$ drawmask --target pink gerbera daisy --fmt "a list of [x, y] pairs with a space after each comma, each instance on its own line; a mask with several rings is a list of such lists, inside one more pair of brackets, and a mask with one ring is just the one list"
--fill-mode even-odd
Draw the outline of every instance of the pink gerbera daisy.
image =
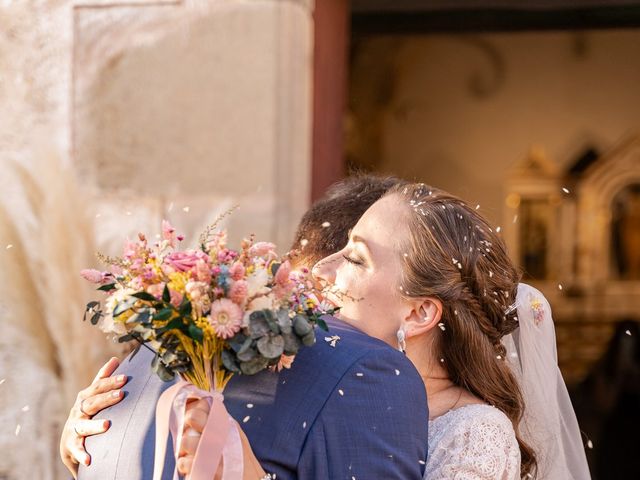
[[241, 329], [243, 315], [243, 311], [239, 306], [229, 299], [223, 298], [212, 303], [209, 318], [210, 323], [213, 327], [218, 337], [225, 339], [230, 338]]

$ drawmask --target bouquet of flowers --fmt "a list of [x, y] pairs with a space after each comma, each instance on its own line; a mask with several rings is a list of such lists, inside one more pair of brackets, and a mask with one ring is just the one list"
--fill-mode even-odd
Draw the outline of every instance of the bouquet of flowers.
[[212, 407], [192, 467], [191, 480], [211, 478], [216, 471], [222, 457], [225, 471], [233, 467], [233, 478], [243, 478], [236, 459], [243, 454], [239, 435], [229, 435], [236, 426], [223, 407], [221, 392], [234, 374], [252, 375], [270, 367], [274, 369], [289, 368], [299, 348], [315, 344], [315, 326], [328, 330], [321, 316], [335, 312], [319, 301], [308, 269], [292, 272], [288, 259], [277, 257], [274, 244], [254, 241], [253, 237], [242, 241], [239, 250], [228, 249], [226, 232], [216, 230], [217, 221], [201, 235], [198, 248], [182, 250], [175, 248], [183, 239], [167, 221], [163, 221], [160, 239], [151, 245], [142, 233], [135, 242], [127, 242], [122, 256], [117, 258], [98, 256], [111, 267], [106, 271], [84, 270], [80, 273], [86, 279], [99, 285], [98, 289], [106, 294], [104, 302], [94, 301], [87, 303], [85, 317], [121, 342], [136, 341], [155, 352], [151, 367], [162, 379], [168, 381], [179, 375], [183, 379], [162, 393], [156, 408], [156, 442], [154, 479], [161, 478], [169, 429], [174, 437], [174, 451], [177, 456], [184, 425], [185, 408], [189, 398], [205, 398]]
[[207, 228], [200, 239], [199, 248], [180, 251], [175, 248], [183, 239], [167, 221], [163, 221], [161, 239], [151, 246], [144, 234], [139, 234], [137, 242], [127, 242], [122, 258], [99, 257], [111, 267], [109, 271], [84, 270], [80, 273], [86, 279], [100, 285], [97, 289], [107, 294], [103, 307], [99, 301], [88, 302], [85, 314], [93, 324], [99, 324], [104, 331], [115, 334], [120, 342], [135, 340], [151, 348], [156, 353], [151, 368], [164, 380], [172, 380], [177, 373], [200, 389], [221, 391], [233, 374], [255, 374], [268, 367], [288, 368], [300, 347], [313, 345], [315, 341], [314, 326], [328, 329], [321, 317], [334, 311], [319, 302], [307, 268], [293, 273], [288, 260], [277, 257], [274, 244], [244, 239], [238, 251], [228, 248], [226, 231], [215, 231], [215, 224]]

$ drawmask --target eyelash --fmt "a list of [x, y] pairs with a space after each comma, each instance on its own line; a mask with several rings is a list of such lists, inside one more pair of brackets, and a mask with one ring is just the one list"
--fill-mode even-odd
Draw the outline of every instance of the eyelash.
[[348, 256], [344, 254], [343, 253], [343, 258], [348, 262], [354, 265], [358, 265], [359, 266], [363, 265], [363, 262], [359, 260], [357, 261], [352, 259]]

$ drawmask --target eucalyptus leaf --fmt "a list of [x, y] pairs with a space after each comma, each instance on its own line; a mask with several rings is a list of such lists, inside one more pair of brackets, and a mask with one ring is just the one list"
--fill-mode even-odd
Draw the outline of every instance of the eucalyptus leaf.
[[302, 346], [302, 341], [293, 333], [289, 333], [287, 334], [283, 334], [282, 336], [284, 340], [284, 353], [288, 355], [293, 355], [297, 354], [299, 350]]
[[248, 375], [254, 375], [265, 369], [268, 364], [268, 360], [261, 356], [257, 356], [251, 360], [240, 364], [240, 368], [242, 373]]
[[292, 329], [292, 322], [289, 316], [289, 312], [285, 308], [278, 310], [277, 317], [277, 322], [279, 327], [282, 334], [287, 334], [291, 333]]
[[312, 346], [314, 345], [316, 340], [315, 335], [316, 334], [312, 331], [306, 335], [302, 337], [302, 343], [306, 346]]
[[293, 320], [293, 327], [295, 332], [298, 336], [303, 337], [307, 335], [311, 332], [313, 332], [313, 327], [307, 319], [307, 318], [302, 315], [296, 315]]
[[250, 361], [256, 357], [258, 356], [257, 352], [254, 348], [250, 348], [240, 353], [237, 354], [237, 358], [242, 362], [246, 362]]
[[109, 283], [111, 284], [106, 284], [101, 286], [97, 288], [97, 290], [102, 291], [108, 292], [115, 289], [115, 283]]
[[159, 362], [158, 367], [156, 372], [159, 377], [162, 381], [167, 382], [171, 381], [175, 378], [175, 374], [170, 370], [161, 362]]
[[238, 354], [246, 352], [251, 347], [254, 342], [253, 339], [247, 337], [237, 352]]
[[192, 306], [191, 302], [187, 301], [185, 304], [183, 301], [183, 303], [180, 307], [179, 311], [182, 316], [188, 316], [191, 314], [192, 310]]
[[278, 358], [283, 354], [285, 342], [283, 337], [278, 335], [279, 336], [269, 336], [263, 337], [257, 341], [257, 346], [258, 350], [264, 357], [268, 359]]
[[249, 324], [249, 332], [252, 338], [256, 339], [261, 337], [267, 334], [270, 330], [269, 324], [262, 310], [258, 312], [254, 312], [250, 315]]
[[325, 331], [329, 332], [329, 328], [326, 322], [326, 321], [321, 318], [317, 318], [316, 321], [316, 325], [317, 323], [318, 327]]
[[235, 373], [241, 373], [240, 368], [233, 354], [228, 350], [223, 350], [222, 355], [221, 353], [222, 362], [225, 368], [229, 371]]

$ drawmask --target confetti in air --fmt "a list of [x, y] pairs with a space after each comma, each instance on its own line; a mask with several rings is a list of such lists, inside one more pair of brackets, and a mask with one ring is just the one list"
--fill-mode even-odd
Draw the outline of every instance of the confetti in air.
[[12, 244], [8, 244], [6, 247], [7, 251], [8, 250], [10, 249], [14, 247], [13, 246]]
[[300, 242], [300, 243], [303, 248], [308, 244], [308, 240], [306, 239], [302, 239]]
[[322, 227], [325, 228], [327, 228], [331, 226], [331, 223], [329, 222], [324, 222], [323, 224], [322, 222]]
[[480, 206], [480, 204], [477, 204], [475, 208], [477, 210], [479, 210]]
[[189, 206], [185, 206], [184, 208], [183, 206], [183, 210], [185, 213], [189, 213], [190, 209], [190, 207]]
[[491, 271], [489, 271], [489, 277], [492, 278], [493, 276], [493, 272]]
[[243, 423], [247, 423], [250, 419], [250, 416], [246, 416], [245, 418], [244, 416]]
[[341, 338], [340, 336], [336, 335], [332, 336], [323, 338], [326, 342], [330, 344], [330, 346], [335, 348], [337, 343]]
[[630, 330], [626, 330], [625, 333], [630, 336], [632, 335]]
[[306, 429], [307, 423], [306, 421], [302, 423], [304, 424], [302, 425], [303, 429]]
[[565, 194], [569, 194], [570, 192], [568, 188], [564, 187], [563, 186], [562, 190]]
[[28, 412], [30, 409], [29, 405], [24, 405], [26, 406], [22, 407], [21, 411], [24, 412]]
[[5, 384], [6, 379], [2, 379], [0, 380], [0, 384], [1, 386], [4, 382]]
[[21, 425], [19, 423], [16, 427], [15, 432], [15, 436], [18, 436], [20, 433], [21, 429]]
[[339, 389], [338, 392], [340, 395], [340, 396], [344, 396], [344, 391], [341, 389]]
[[562, 284], [558, 284], [558, 288], [559, 290], [563, 290], [563, 288]]
[[359, 372], [355, 374], [357, 375], [355, 376], [362, 377], [365, 375], [363, 373]]
[[445, 327], [444, 323], [440, 322], [438, 325], [441, 330], [444, 331], [445, 331], [446, 328]]
[[397, 369], [395, 369], [395, 373], [397, 377], [398, 376], [400, 375], [400, 371]]
[[419, 464], [421, 465], [425, 465], [427, 463], [423, 460], [419, 460]]
[[593, 449], [593, 444], [591, 440], [588, 440], [587, 445], [587, 446], [589, 449]]
[[254, 406], [254, 405], [250, 403], [246, 405], [248, 409], [252, 409]]
[[500, 233], [501, 229], [501, 228], [499, 225], [496, 229], [496, 232], [499, 233]]

